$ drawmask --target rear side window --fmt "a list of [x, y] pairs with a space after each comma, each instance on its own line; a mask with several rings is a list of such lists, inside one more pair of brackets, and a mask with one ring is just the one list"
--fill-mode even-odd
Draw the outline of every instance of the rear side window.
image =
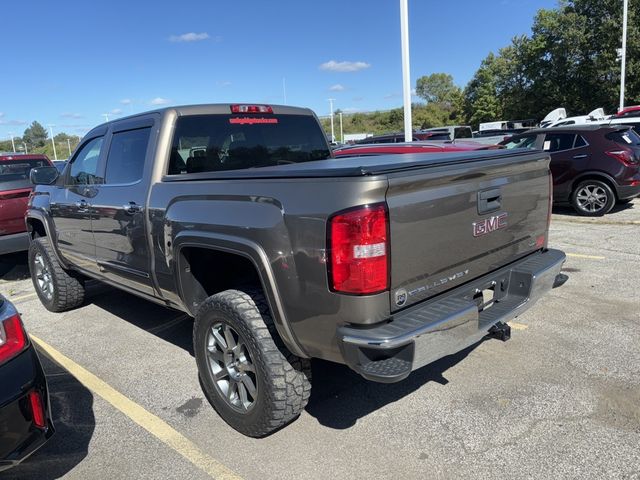
[[142, 179], [142, 175], [144, 167], [146, 152], [151, 129], [149, 128], [144, 128], [114, 133], [112, 137], [106, 164], [105, 184], [127, 184], [136, 182]]
[[555, 133], [553, 134], [547, 134], [545, 138], [543, 150], [551, 152], [561, 151], [566, 150], [573, 148], [575, 136], [574, 134], [562, 133]]
[[574, 146], [574, 148], [576, 148], [583, 147], [587, 145], [587, 143], [581, 135], [576, 135]]
[[627, 130], [619, 130], [609, 133], [605, 135], [606, 138], [620, 144], [629, 146], [630, 145], [636, 146], [640, 146], [640, 136], [635, 130], [631, 128]]
[[102, 181], [97, 175], [98, 162], [103, 142], [103, 137], [98, 137], [91, 140], [82, 147], [72, 161], [68, 182], [71, 185], [86, 184], [96, 184]]
[[299, 163], [330, 158], [331, 154], [323, 132], [314, 117], [306, 115], [246, 114], [213, 114], [178, 117], [173, 141], [168, 174], [209, 172], [255, 168]]

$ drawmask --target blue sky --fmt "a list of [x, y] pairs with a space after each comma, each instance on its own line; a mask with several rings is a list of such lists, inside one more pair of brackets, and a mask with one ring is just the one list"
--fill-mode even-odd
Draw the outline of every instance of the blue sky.
[[[0, 139], [6, 140], [10, 132], [20, 135], [32, 120], [54, 125], [54, 133], [82, 134], [103, 121], [105, 112], [111, 118], [153, 109], [161, 105], [228, 102], [284, 103], [284, 78], [287, 104], [311, 107], [319, 115], [329, 114], [329, 98], [335, 98], [334, 107], [347, 111], [367, 111], [401, 106], [401, 80], [399, 2], [395, 0], [308, 1], [208, 0], [153, 1], [112, 0], [108, 2], [31, 0], [2, 2], [2, 54], [4, 67], [0, 80]], [[420, 75], [447, 71], [462, 88], [473, 75], [484, 56], [508, 44], [513, 35], [528, 34], [537, 9], [557, 7], [557, 0], [461, 0], [455, 1], [409, 0], [411, 73], [412, 86]]]

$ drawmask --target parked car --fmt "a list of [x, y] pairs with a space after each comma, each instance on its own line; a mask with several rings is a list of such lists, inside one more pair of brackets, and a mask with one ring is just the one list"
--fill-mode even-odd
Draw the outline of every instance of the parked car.
[[514, 137], [501, 143], [508, 149], [540, 147], [551, 154], [550, 166], [553, 176], [555, 204], [570, 204], [580, 216], [598, 216], [608, 213], [614, 206], [616, 202], [627, 202], [640, 194], [640, 136], [632, 128], [619, 126], [585, 125], [572, 127], [557, 127], [552, 130], [546, 129], [537, 129]]
[[442, 134], [447, 134], [448, 136], [447, 140], [468, 139], [472, 138], [473, 134], [472, 130], [470, 126], [464, 126], [456, 125], [454, 126], [448, 126], [432, 128], [420, 130], [420, 133], [433, 134], [431, 135]]
[[471, 346], [489, 334], [508, 339], [508, 321], [523, 312], [554, 286], [566, 256], [562, 252], [547, 248], [551, 198], [548, 158], [543, 152], [498, 150], [429, 155], [383, 155], [334, 159], [318, 120], [311, 110], [286, 106], [222, 104], [173, 107], [108, 122], [87, 133], [61, 176], [53, 166], [31, 170], [32, 179], [37, 185], [26, 218], [34, 237], [29, 248], [29, 264], [36, 293], [47, 310], [60, 312], [82, 304], [85, 278], [97, 279], [147, 299], [180, 310], [194, 317], [194, 353], [204, 394], [224, 420], [240, 432], [253, 437], [264, 436], [294, 420], [306, 406], [311, 390], [310, 357], [345, 364], [368, 380], [387, 383], [402, 381], [415, 369]]
[[[355, 142], [355, 144], [401, 143], [405, 143], [405, 135], [401, 132], [397, 132], [395, 133], [370, 136]], [[446, 131], [431, 132], [419, 131], [414, 131], [412, 134], [412, 141], [417, 142], [417, 141], [436, 140], [449, 140], [449, 133]]]
[[7, 469], [21, 462], [44, 444], [55, 433], [51, 417], [48, 389], [44, 372], [36, 351], [23, 326], [20, 316], [10, 301], [0, 295], [0, 471]]
[[414, 142], [410, 143], [378, 144], [345, 146], [334, 150], [334, 155], [338, 158], [344, 157], [365, 156], [387, 154], [426, 154], [470, 151], [477, 150], [485, 150], [501, 147], [481, 144], [473, 142]]
[[0, 255], [27, 250], [29, 238], [27, 232], [24, 218], [27, 207], [28, 198], [34, 188], [29, 179], [29, 173], [32, 168], [52, 165], [46, 155], [36, 155], [10, 154], [8, 155], [0, 155]]
[[640, 117], [640, 105], [634, 105], [636, 106], [631, 106], [623, 108], [623, 109], [616, 113], [613, 117], [618, 118]]

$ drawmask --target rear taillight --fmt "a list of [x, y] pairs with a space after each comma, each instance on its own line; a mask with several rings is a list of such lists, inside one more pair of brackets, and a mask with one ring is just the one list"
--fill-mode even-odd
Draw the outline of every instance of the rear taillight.
[[638, 165], [638, 161], [635, 157], [634, 153], [629, 149], [618, 149], [620, 150], [605, 151], [605, 154], [621, 162], [627, 166], [634, 166]]
[[28, 395], [29, 402], [32, 413], [32, 417], [34, 425], [39, 428], [46, 428], [46, 420], [43, 401], [42, 396], [38, 390], [32, 390]]
[[272, 114], [273, 110], [271, 106], [267, 105], [245, 105], [235, 104], [230, 107], [232, 113], [265, 113]]
[[27, 344], [27, 338], [22, 325], [19, 315], [16, 314], [0, 322], [0, 364], [1, 364], [16, 356], [26, 348]]
[[370, 294], [379, 293], [389, 288], [388, 247], [388, 216], [386, 206], [382, 204], [362, 207], [337, 214], [329, 219], [328, 240], [330, 260], [329, 265], [329, 279], [331, 290], [338, 292], [352, 294]]

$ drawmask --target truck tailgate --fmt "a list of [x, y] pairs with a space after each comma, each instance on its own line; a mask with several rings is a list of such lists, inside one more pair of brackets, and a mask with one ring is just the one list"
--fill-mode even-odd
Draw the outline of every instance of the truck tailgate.
[[550, 203], [549, 156], [541, 151], [516, 153], [502, 151], [494, 154], [480, 155], [473, 159], [468, 156], [458, 162], [444, 162], [410, 170], [401, 170], [389, 174], [389, 187], [386, 198], [389, 210], [390, 227], [391, 267], [390, 310], [395, 311], [455, 287], [499, 268], [545, 245]]

